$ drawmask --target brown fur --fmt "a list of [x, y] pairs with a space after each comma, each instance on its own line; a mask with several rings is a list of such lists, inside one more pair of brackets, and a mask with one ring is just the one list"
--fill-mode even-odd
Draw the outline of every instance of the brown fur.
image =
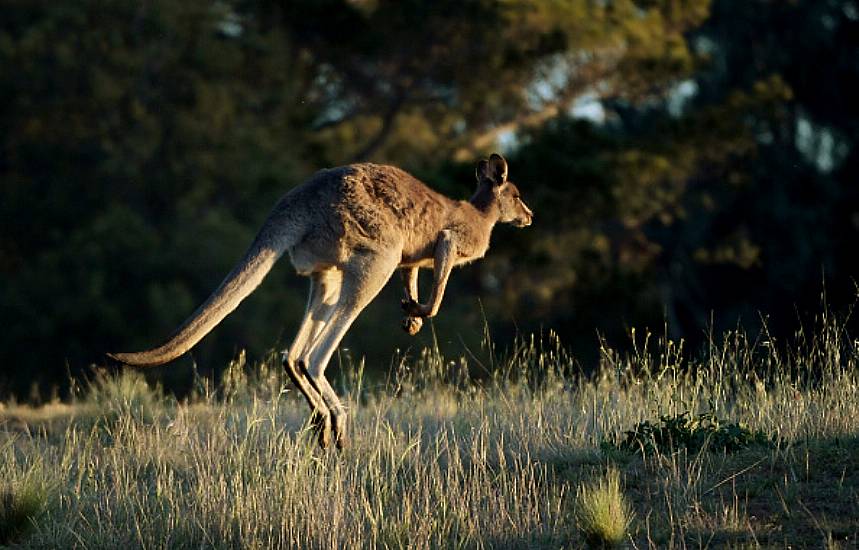
[[[358, 313], [374, 298], [395, 271], [401, 267], [406, 291], [404, 329], [412, 335], [420, 330], [423, 318], [437, 314], [451, 268], [482, 257], [488, 249], [492, 227], [499, 221], [523, 226], [530, 225], [533, 214], [521, 200], [516, 186], [507, 181], [507, 164], [500, 155], [479, 162], [477, 170], [478, 189], [470, 201], [455, 201], [437, 193], [403, 170], [390, 166], [358, 164], [321, 171], [285, 195], [273, 209], [247, 253], [205, 303], [201, 305], [164, 345], [145, 352], [108, 354], [123, 363], [144, 366], [169, 362], [191, 348], [255, 289], [279, 257], [286, 252], [299, 273], [311, 277], [310, 293], [304, 319], [291, 348], [285, 353], [284, 364], [289, 375], [312, 407], [322, 446], [328, 446], [333, 428], [335, 442], [340, 448], [346, 443], [345, 410], [323, 374], [332, 354]], [[420, 267], [434, 269], [434, 280], [430, 296], [425, 304], [418, 303], [417, 274]]]

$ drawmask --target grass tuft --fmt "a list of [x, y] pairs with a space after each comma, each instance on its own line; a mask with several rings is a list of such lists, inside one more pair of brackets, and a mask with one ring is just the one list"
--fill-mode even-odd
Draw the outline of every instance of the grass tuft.
[[6, 545], [14, 543], [23, 538], [35, 528], [35, 521], [47, 508], [49, 492], [48, 483], [41, 477], [39, 468], [32, 468], [28, 473], [16, 482], [6, 482], [0, 489], [0, 545]]
[[633, 512], [621, 490], [620, 475], [617, 469], [610, 467], [604, 476], [579, 486], [575, 501], [575, 518], [578, 529], [588, 546], [592, 548], [613, 548], [618, 546], [625, 540], [633, 518]]
[[129, 370], [123, 370], [118, 375], [100, 371], [96, 373], [95, 378], [90, 382], [86, 396], [86, 401], [93, 405], [97, 414], [109, 422], [114, 422], [124, 418], [147, 424], [153, 423], [159, 416], [163, 414], [165, 398], [160, 388], [152, 389], [140, 372]]

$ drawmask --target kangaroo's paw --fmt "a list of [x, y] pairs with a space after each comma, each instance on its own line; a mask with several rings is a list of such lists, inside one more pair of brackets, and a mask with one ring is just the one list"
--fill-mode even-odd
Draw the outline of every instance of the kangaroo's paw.
[[429, 307], [421, 304], [412, 299], [406, 299], [401, 301], [401, 306], [405, 313], [411, 317], [421, 318], [429, 316]]
[[423, 324], [423, 319], [420, 317], [405, 316], [402, 321], [402, 327], [405, 332], [412, 336], [416, 335], [421, 329]]

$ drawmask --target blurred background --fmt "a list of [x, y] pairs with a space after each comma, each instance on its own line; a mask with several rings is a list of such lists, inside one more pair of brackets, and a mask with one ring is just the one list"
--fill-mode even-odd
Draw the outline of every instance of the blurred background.
[[[502, 349], [516, 336], [556, 331], [586, 372], [599, 362], [599, 337], [622, 347], [632, 326], [684, 340], [692, 352], [725, 329], [770, 330], [767, 337], [784, 338], [825, 308], [846, 312], [856, 300], [859, 251], [859, 3], [853, 0], [497, 0], [97, 1], [1, 0], [0, 22], [0, 396], [27, 400], [67, 391], [69, 377], [104, 362], [104, 351], [134, 351], [160, 344], [209, 294], [244, 252], [277, 198], [320, 168], [363, 160], [400, 165], [450, 197], [468, 198], [474, 187], [474, 163], [495, 150], [507, 155], [511, 174], [537, 218], [529, 229], [497, 227], [487, 259], [454, 272], [440, 315], [414, 339], [401, 332], [397, 279], [365, 312], [343, 342], [353, 357], [367, 356], [367, 370], [385, 373], [396, 351], [412, 353], [435, 342], [450, 356], [478, 353], [485, 327]], [[154, 371], [180, 394], [191, 382], [193, 361], [200, 372], [217, 375], [242, 348], [252, 359], [289, 344], [303, 310], [307, 285], [283, 260], [249, 299], [185, 358]]]

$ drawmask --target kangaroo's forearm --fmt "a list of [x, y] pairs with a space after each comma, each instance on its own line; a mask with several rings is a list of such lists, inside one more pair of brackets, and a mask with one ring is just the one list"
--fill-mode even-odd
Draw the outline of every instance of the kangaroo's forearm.
[[433, 284], [429, 300], [424, 308], [424, 316], [431, 317], [436, 315], [440, 307], [448, 279], [454, 264], [454, 260], [456, 255], [456, 248], [455, 243], [451, 235], [448, 231], [444, 231], [437, 242], [434, 257], [434, 277]]
[[418, 279], [419, 267], [409, 267], [401, 270], [402, 281], [403, 281], [406, 299], [418, 302]]

